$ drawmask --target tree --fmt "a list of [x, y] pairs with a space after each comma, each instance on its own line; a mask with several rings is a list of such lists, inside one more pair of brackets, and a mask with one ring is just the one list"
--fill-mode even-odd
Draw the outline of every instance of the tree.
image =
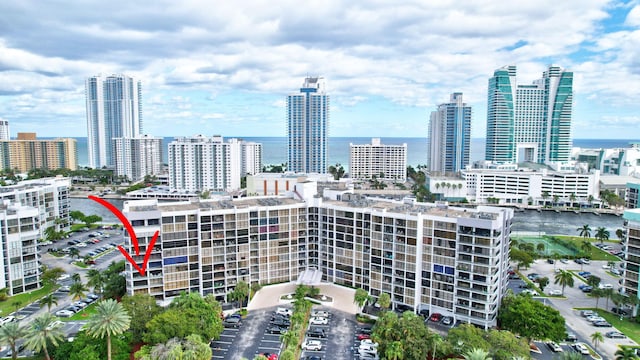
[[463, 356], [465, 360], [491, 360], [490, 356], [489, 358], [489, 353], [483, 349], [481, 349], [475, 348], [465, 353]]
[[573, 287], [574, 285], [574, 279], [572, 273], [566, 270], [560, 270], [560, 272], [555, 275], [555, 279], [554, 283], [559, 284], [562, 288], [562, 294], [564, 297], [564, 291], [566, 286]]
[[548, 285], [550, 280], [549, 279], [548, 277], [542, 277], [538, 279], [538, 284], [540, 288], [541, 291], [544, 291], [544, 288]]
[[[53, 355], [53, 359], [80, 360], [103, 360], [108, 358], [106, 338], [102, 339], [97, 339], [87, 334], [87, 331], [83, 330], [74, 336], [73, 342], [68, 342], [64, 341], [58, 346]], [[111, 338], [112, 347], [111, 351], [113, 360], [129, 360], [131, 349], [130, 345], [131, 339], [131, 334], [125, 332]]]
[[85, 215], [81, 211], [75, 210], [71, 211], [70, 211], [69, 215], [74, 222], [84, 222]]
[[11, 349], [12, 359], [17, 359], [18, 352], [16, 350], [16, 342], [21, 339], [25, 336], [26, 332], [25, 328], [21, 327], [18, 322], [10, 322], [0, 326], [0, 343], [8, 345]]
[[48, 269], [44, 269], [41, 276], [41, 281], [42, 279], [43, 284], [48, 285], [55, 283], [55, 281], [66, 272], [63, 269], [59, 267], [55, 267], [55, 268]]
[[95, 308], [95, 312], [89, 319], [87, 326], [87, 331], [90, 336], [101, 339], [106, 337], [107, 341], [107, 356], [108, 360], [111, 360], [111, 337], [122, 333], [129, 328], [130, 318], [123, 306], [112, 299], [105, 299], [107, 300], [100, 301]]
[[624, 230], [619, 228], [620, 229], [617, 229], [615, 233], [619, 240], [624, 240], [625, 236]]
[[599, 307], [598, 305], [599, 303], [599, 299], [605, 296], [606, 296], [604, 289], [601, 289], [596, 286], [595, 287], [594, 286], [590, 295], [592, 295], [590, 296], [596, 299], [596, 309], [600, 308]]
[[81, 257], [80, 256], [80, 250], [74, 247], [70, 247], [72, 248], [69, 248], [69, 254], [71, 258], [72, 259]]
[[545, 244], [543, 243], [539, 243], [536, 245], [536, 249], [540, 254], [544, 253], [545, 248]]
[[385, 352], [385, 358], [391, 360], [400, 360], [404, 359], [404, 352], [403, 345], [401, 341], [393, 341], [386, 347]]
[[345, 169], [344, 168], [341, 164], [337, 163], [337, 164], [329, 166], [328, 171], [334, 178], [334, 180], [338, 180], [343, 177], [345, 173]]
[[594, 332], [590, 337], [593, 343], [596, 350], [597, 350], [599, 344], [603, 341], [604, 341], [604, 337], [602, 333], [598, 332]]
[[123, 297], [121, 303], [131, 318], [129, 332], [132, 332], [132, 341], [135, 343], [141, 342], [146, 329], [146, 324], [155, 316], [161, 313], [163, 309], [157, 304], [155, 299], [153, 296], [146, 294], [136, 294], [132, 296], [127, 295]]
[[389, 294], [384, 292], [380, 294], [380, 295], [377, 302], [381, 307], [381, 308], [385, 309], [385, 310], [390, 308], [391, 304], [391, 299]]
[[145, 360], [155, 360], [159, 359], [170, 360], [209, 360], [212, 356], [212, 351], [208, 344], [202, 341], [201, 337], [197, 335], [188, 335], [185, 339], [173, 338], [164, 343], [157, 344], [151, 348], [148, 348], [135, 353], [136, 359]]
[[503, 298], [503, 302], [499, 310], [498, 319], [503, 329], [509, 330], [528, 339], [550, 339], [556, 341], [563, 340], [566, 334], [565, 321], [558, 310], [539, 302], [528, 296], [516, 296], [509, 294]]
[[616, 357], [615, 360], [631, 360], [638, 359], [638, 357], [635, 353], [634, 349], [630, 347], [622, 347], [615, 352]]
[[[398, 317], [395, 312], [387, 311], [379, 318], [373, 331], [372, 338], [379, 343], [378, 350], [378, 354], [387, 354], [387, 350], [391, 347], [400, 347], [403, 351], [404, 359], [426, 359], [429, 352], [429, 346], [425, 340], [429, 337], [430, 332], [424, 323], [423, 318], [410, 311], [403, 313], [401, 317]], [[393, 344], [398, 341], [400, 344]], [[389, 355], [396, 352], [392, 351]]]
[[44, 352], [46, 360], [51, 360], [47, 346], [49, 343], [56, 347], [64, 336], [61, 327], [53, 327], [51, 326], [55, 319], [53, 315], [47, 312], [34, 319], [31, 323], [25, 338], [25, 344], [28, 349], [38, 353], [42, 351]]
[[354, 303], [358, 305], [360, 308], [364, 307], [364, 306], [369, 299], [370, 297], [367, 291], [361, 288], [357, 288], [355, 292], [354, 297]]
[[73, 274], [72, 274], [71, 278], [73, 282], [81, 282], [81, 275], [79, 273], [75, 273]]
[[577, 230], [579, 233], [579, 235], [586, 239], [586, 238], [590, 238], [591, 234], [591, 229], [589, 225], [587, 224], [586, 224], [581, 227], [583, 228], [578, 228]]
[[585, 255], [585, 256], [590, 257], [591, 251], [591, 244], [589, 241], [585, 240], [583, 240], [581, 244], [581, 249]]
[[587, 285], [588, 285], [594, 288], [594, 289], [598, 287], [601, 281], [602, 280], [598, 277], [594, 275], [591, 275], [586, 281]]
[[606, 298], [606, 308], [609, 308], [609, 300], [613, 298], [614, 294], [616, 294], [612, 288], [605, 288], [607, 289], [603, 289], [603, 293], [605, 298]]
[[475, 348], [486, 350], [490, 350], [490, 344], [484, 339], [485, 332], [482, 330], [470, 324], [461, 324], [460, 326], [450, 329], [448, 335], [447, 340], [452, 346], [456, 354], [461, 354], [470, 351]]
[[559, 355], [558, 355], [556, 359], [559, 360], [584, 360], [584, 356], [581, 354], [577, 352], [565, 352]]
[[58, 305], [57, 299], [52, 292], [51, 294], [46, 295], [40, 299], [38, 303], [39, 303], [40, 308], [47, 306], [48, 310], [49, 311], [50, 311], [54, 304]]
[[234, 291], [237, 292], [240, 303], [240, 307], [244, 307], [243, 306], [245, 299], [247, 300], [247, 306], [248, 304], [249, 291], [250, 292], [249, 286], [246, 282], [241, 280], [237, 283], [235, 288]]
[[608, 230], [607, 231], [605, 227], [598, 227], [596, 230], [595, 238], [601, 242], [602, 243], [607, 240], [609, 240], [610, 234]]
[[70, 286], [70, 289], [69, 293], [72, 297], [73, 300], [79, 300], [83, 298], [87, 289], [81, 282], [75, 282]]
[[547, 201], [546, 201], [550, 196], [549, 192], [547, 191], [543, 191], [541, 195], [544, 201], [544, 205], [546, 206], [547, 205]]
[[509, 331], [496, 330], [492, 329], [484, 333], [484, 337], [489, 346], [488, 352], [494, 360], [514, 360], [515, 357], [521, 357], [525, 359], [529, 358], [530, 349], [529, 345], [525, 339], [519, 338], [513, 333]]
[[522, 267], [529, 267], [533, 262], [533, 257], [528, 253], [522, 250], [512, 247], [510, 251], [510, 258], [517, 263], [517, 266], [518, 270]]
[[99, 294], [102, 293], [102, 289], [104, 285], [106, 280], [104, 275], [101, 271], [94, 269], [89, 269], [87, 272], [87, 276], [88, 280], [87, 282], [87, 286], [92, 287], [93, 287], [94, 291], [95, 292]]

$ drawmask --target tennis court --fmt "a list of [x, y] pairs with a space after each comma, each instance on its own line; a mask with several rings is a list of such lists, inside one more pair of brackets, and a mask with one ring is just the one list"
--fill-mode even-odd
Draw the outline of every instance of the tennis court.
[[555, 240], [550, 236], [535, 236], [526, 235], [522, 236], [512, 236], [512, 238], [520, 243], [528, 243], [533, 245], [534, 249], [537, 249], [537, 245], [541, 243], [544, 244], [545, 248], [543, 254], [548, 256], [556, 253], [561, 256], [574, 256], [579, 253], [578, 249], [575, 249], [575, 245], [565, 241], [561, 240]]

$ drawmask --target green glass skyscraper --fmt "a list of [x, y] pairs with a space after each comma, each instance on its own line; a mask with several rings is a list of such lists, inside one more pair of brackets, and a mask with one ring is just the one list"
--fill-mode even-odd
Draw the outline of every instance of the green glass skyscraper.
[[569, 160], [572, 142], [571, 136], [572, 100], [573, 73], [564, 70], [558, 66], [551, 66], [543, 74], [542, 78], [529, 85], [518, 85], [516, 79], [516, 66], [505, 66], [495, 71], [493, 77], [489, 79], [488, 93], [486, 149], [486, 160], [503, 163], [534, 162], [538, 163], [555, 162], [565, 162]]

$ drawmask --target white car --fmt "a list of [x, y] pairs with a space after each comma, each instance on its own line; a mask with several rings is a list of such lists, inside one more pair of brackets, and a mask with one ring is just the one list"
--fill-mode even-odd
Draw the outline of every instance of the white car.
[[372, 345], [365, 344], [361, 344], [358, 349], [359, 352], [366, 352], [377, 353], [377, 347]]
[[365, 339], [360, 341], [360, 347], [365, 346], [366, 346], [377, 348], [379, 344], [370, 339]]
[[60, 310], [56, 312], [55, 315], [59, 317], [70, 317], [74, 315], [74, 312], [67, 310]]
[[595, 316], [589, 316], [585, 319], [589, 322], [593, 323], [599, 321], [606, 321], [606, 319], [602, 318], [602, 317], [594, 315]]
[[549, 295], [554, 296], [560, 296], [562, 295], [562, 291], [557, 289], [554, 289], [549, 291]]
[[311, 317], [323, 317], [328, 318], [330, 314], [326, 311], [314, 311], [311, 313]]
[[600, 284], [598, 287], [601, 289], [613, 289], [613, 286], [614, 285], [606, 283], [608, 284]]
[[314, 351], [320, 351], [322, 348], [322, 344], [320, 341], [316, 340], [306, 340], [301, 346], [303, 350]]
[[327, 325], [328, 323], [328, 319], [323, 317], [314, 317], [309, 320], [309, 322], [310, 324], [315, 325]]
[[283, 315], [290, 316], [292, 315], [292, 311], [291, 309], [279, 307], [278, 309], [277, 307], [276, 313], [279, 314]]
[[535, 291], [530, 289], [526, 289], [521, 292], [523, 294], [529, 294], [535, 296], [539, 294]]
[[70, 275], [68, 274], [63, 274], [59, 276], [58, 279], [59, 280], [65, 280], [70, 278]]
[[51, 330], [58, 327], [63, 326], [64, 323], [61, 321], [57, 320], [53, 322], [46, 327], [46, 330]]
[[87, 244], [82, 242], [77, 244], [76, 243], [76, 247], [81, 247], [79, 248], [86, 247], [87, 247]]
[[76, 306], [82, 308], [86, 307], [88, 304], [82, 301], [77, 301], [71, 304], [74, 306]]
[[582, 343], [577, 343], [573, 345], [573, 348], [578, 352], [584, 355], [589, 355], [590, 353], [586, 346]]

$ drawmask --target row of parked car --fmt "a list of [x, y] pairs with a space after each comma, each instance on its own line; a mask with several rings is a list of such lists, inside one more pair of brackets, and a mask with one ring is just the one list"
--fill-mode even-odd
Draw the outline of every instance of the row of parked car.
[[612, 325], [606, 321], [606, 320], [590, 310], [584, 310], [580, 312], [582, 316], [595, 327], [612, 327]]
[[59, 317], [70, 317], [81, 310], [85, 308], [85, 307], [99, 299], [98, 295], [92, 293], [88, 293], [85, 299], [75, 302], [68, 306], [62, 310], [56, 311], [55, 315]]

